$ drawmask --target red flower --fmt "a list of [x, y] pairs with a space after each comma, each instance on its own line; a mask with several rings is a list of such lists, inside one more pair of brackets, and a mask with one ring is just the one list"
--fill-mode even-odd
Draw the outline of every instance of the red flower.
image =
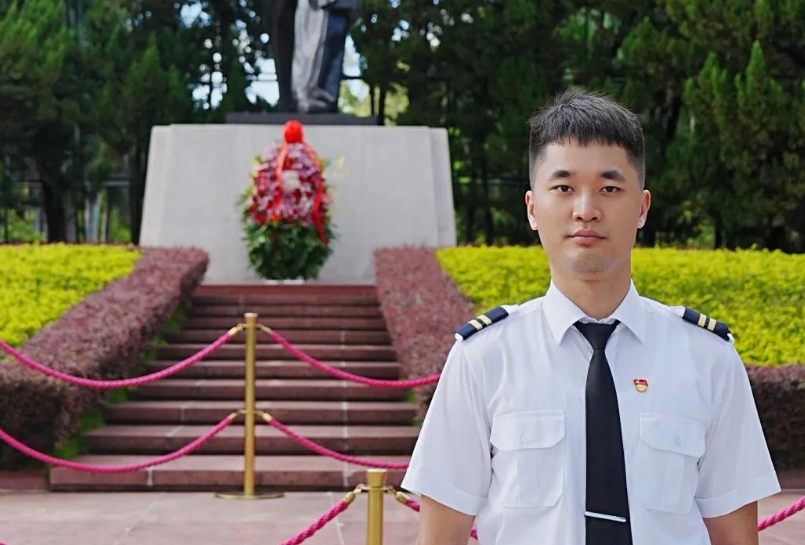
[[291, 144], [298, 143], [302, 142], [303, 138], [303, 129], [301, 123], [297, 121], [293, 120], [288, 122], [284, 126], [284, 138], [286, 143]]

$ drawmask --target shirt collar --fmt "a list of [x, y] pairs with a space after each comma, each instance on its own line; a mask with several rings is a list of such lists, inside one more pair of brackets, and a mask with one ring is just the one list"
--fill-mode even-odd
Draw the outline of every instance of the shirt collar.
[[[549, 327], [557, 343], [561, 344], [565, 334], [576, 322], [583, 319], [592, 320], [557, 288], [552, 280], [545, 297], [543, 308]], [[641, 343], [644, 341], [646, 333], [645, 309], [633, 282], [630, 282], [630, 287], [625, 298], [614, 312], [605, 321], [618, 320], [634, 334]]]

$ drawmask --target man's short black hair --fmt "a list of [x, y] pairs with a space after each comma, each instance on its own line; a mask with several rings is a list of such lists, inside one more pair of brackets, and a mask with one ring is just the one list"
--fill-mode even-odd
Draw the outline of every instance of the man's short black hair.
[[636, 115], [610, 97], [583, 89], [569, 89], [558, 95], [529, 120], [530, 133], [529, 138], [529, 178], [533, 187], [533, 179], [537, 165], [543, 157], [546, 147], [550, 144], [560, 144], [575, 138], [583, 146], [593, 143], [621, 146], [638, 172], [641, 187], [645, 186], [645, 145], [642, 127]]

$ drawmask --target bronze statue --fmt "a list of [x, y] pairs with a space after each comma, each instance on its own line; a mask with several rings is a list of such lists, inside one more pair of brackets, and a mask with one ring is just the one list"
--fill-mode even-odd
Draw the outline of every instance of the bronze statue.
[[296, 112], [307, 113], [336, 112], [342, 74], [345, 42], [351, 24], [360, 7], [360, 0], [262, 0], [261, 5], [275, 64], [279, 89], [279, 111], [284, 112]]

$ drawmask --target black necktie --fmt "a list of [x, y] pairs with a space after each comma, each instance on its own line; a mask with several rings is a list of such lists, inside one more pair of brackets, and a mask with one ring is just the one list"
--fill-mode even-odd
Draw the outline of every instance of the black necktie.
[[594, 349], [588, 372], [586, 386], [586, 513], [586, 545], [632, 545], [622, 437], [617, 396], [613, 378], [605, 354], [606, 343], [619, 322], [613, 324], [579, 323], [575, 324]]

